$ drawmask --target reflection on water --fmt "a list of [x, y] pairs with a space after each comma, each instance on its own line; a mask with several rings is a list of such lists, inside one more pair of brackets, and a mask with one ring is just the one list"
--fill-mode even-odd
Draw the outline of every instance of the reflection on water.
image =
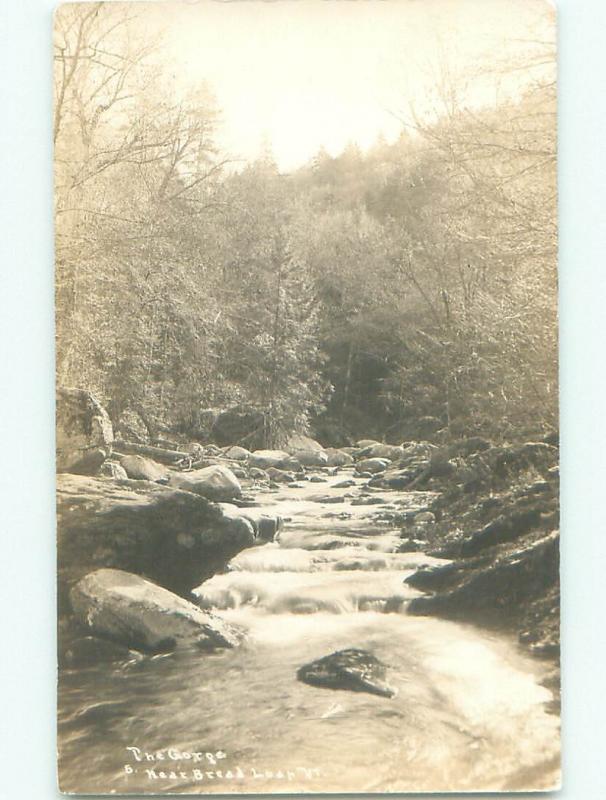
[[[232, 572], [211, 579], [198, 589], [202, 604], [221, 608], [222, 616], [249, 629], [248, 641], [239, 649], [211, 655], [182, 652], [115, 667], [100, 666], [60, 675], [60, 768], [62, 790], [86, 792], [236, 792], [498, 790], [550, 787], [557, 781], [559, 743], [557, 718], [544, 712], [551, 693], [539, 685], [542, 666], [522, 655], [512, 642], [460, 624], [405, 615], [405, 602], [416, 593], [402, 582], [410, 571], [433, 560], [419, 554], [396, 554], [367, 548], [358, 535], [366, 526], [370, 543], [395, 535], [371, 525], [374, 509], [346, 504], [340, 508], [353, 516], [335, 521], [322, 516], [332, 506], [305, 499], [312, 488], [263, 497], [292, 519], [279, 543], [248, 551], [235, 558]], [[371, 651], [388, 666], [390, 684], [398, 690], [395, 698], [317, 688], [296, 681], [296, 669], [306, 662], [348, 646]], [[341, 540], [342, 547], [305, 549], [305, 543], [327, 535]], [[401, 502], [412, 503], [415, 498], [407, 494]], [[329, 484], [322, 491], [335, 493]]]

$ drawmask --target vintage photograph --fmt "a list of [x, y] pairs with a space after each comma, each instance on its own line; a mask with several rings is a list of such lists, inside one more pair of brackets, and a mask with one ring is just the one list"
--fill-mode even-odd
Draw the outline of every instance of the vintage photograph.
[[55, 202], [58, 714], [58, 779], [61, 792], [85, 794], [241, 794], [549, 791], [560, 786], [559, 503], [556, 126], [556, 18], [547, 0], [288, 0], [236, 2], [192, 2], [83, 2], [58, 5], [53, 31]]

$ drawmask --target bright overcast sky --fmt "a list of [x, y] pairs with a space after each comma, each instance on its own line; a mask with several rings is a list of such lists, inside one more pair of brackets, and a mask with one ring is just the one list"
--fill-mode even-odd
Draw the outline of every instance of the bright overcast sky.
[[516, 40], [550, 36], [544, 20], [551, 7], [543, 0], [295, 0], [232, 2], [205, 0], [200, 2], [151, 6], [148, 20], [164, 29], [163, 62], [175, 76], [176, 84], [194, 88], [205, 80], [216, 95], [223, 121], [219, 136], [221, 145], [237, 158], [258, 157], [265, 140], [269, 142], [280, 168], [287, 171], [304, 163], [322, 147], [335, 155], [351, 141], [368, 148], [381, 134], [391, 141], [402, 127], [391, 112], [412, 102], [422, 109], [438, 64], [446, 59], [457, 68], [469, 69], [488, 53], [500, 56], [527, 46]]

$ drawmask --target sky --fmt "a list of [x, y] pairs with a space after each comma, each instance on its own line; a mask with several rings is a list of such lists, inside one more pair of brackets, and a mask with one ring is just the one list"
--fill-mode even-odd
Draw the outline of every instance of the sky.
[[[398, 137], [411, 105], [422, 113], [431, 113], [432, 88], [443, 63], [455, 74], [472, 71], [480, 61], [517, 55], [531, 46], [526, 40], [553, 38], [551, 5], [545, 0], [294, 0], [230, 2], [203, 0], [195, 2], [149, 4], [145, 15], [149, 26], [163, 31], [160, 53], [164, 68], [171, 73], [177, 95], [207, 83], [216, 97], [222, 120], [217, 137], [221, 147], [237, 158], [255, 159], [268, 144], [281, 170], [294, 170], [323, 148], [335, 156], [353, 141], [364, 150], [382, 136], [390, 141]], [[470, 102], [490, 102], [495, 90], [480, 84]], [[515, 81], [524, 81], [523, 73], [516, 73]]]

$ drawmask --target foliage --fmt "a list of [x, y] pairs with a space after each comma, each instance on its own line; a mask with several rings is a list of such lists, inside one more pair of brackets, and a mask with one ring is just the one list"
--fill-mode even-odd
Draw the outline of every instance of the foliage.
[[263, 412], [266, 444], [278, 447], [292, 431], [321, 430], [338, 443], [367, 434], [396, 441], [416, 435], [416, 422], [430, 417], [452, 434], [476, 431], [503, 438], [550, 429], [557, 424], [555, 109], [552, 51], [535, 48], [524, 67], [530, 74], [524, 93], [497, 96], [494, 103], [474, 108], [453, 87], [442, 83], [440, 115], [419, 119], [393, 143], [381, 141], [364, 154], [353, 144], [335, 158], [324, 152], [291, 175], [280, 174], [268, 151], [254, 163], [235, 169], [214, 143], [219, 111], [207, 87], [184, 98], [153, 63], [151, 45], [136, 38], [137, 6], [95, 3], [62, 6], [57, 15], [55, 57], [57, 368], [59, 382], [97, 390], [118, 427], [137, 414], [152, 439], [163, 430], [194, 429], [201, 409], [243, 405]]

